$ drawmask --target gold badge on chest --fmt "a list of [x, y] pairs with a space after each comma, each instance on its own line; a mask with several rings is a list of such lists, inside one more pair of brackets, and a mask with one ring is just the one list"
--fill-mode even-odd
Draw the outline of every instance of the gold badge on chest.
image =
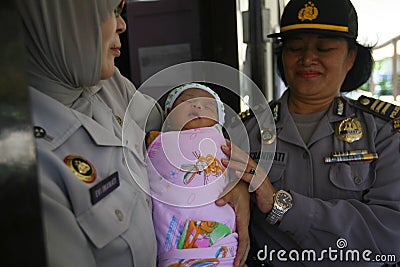
[[351, 143], [355, 141], [360, 140], [363, 135], [363, 130], [360, 121], [356, 118], [346, 118], [339, 123], [337, 124], [336, 131], [336, 136], [338, 139], [346, 142]]
[[87, 183], [91, 183], [95, 181], [96, 177], [96, 171], [94, 167], [89, 161], [78, 155], [69, 155], [64, 158], [64, 162], [79, 179]]

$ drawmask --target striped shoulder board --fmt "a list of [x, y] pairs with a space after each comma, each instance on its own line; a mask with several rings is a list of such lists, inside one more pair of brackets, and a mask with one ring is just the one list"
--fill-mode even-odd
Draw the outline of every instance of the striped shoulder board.
[[400, 118], [400, 106], [395, 105], [381, 100], [370, 97], [364, 96], [360, 96], [357, 100], [353, 102], [356, 107], [367, 112], [386, 120], [393, 120], [399, 118]]

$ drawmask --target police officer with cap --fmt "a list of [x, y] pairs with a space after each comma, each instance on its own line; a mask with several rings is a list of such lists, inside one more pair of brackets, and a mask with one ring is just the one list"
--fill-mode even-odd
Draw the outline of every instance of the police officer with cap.
[[[291, 0], [285, 8], [281, 20], [280, 32], [269, 35], [280, 42], [278, 53], [278, 71], [288, 88], [281, 98], [269, 104], [276, 127], [276, 132], [263, 129], [263, 123], [250, 113], [243, 120], [248, 132], [252, 158], [240, 178], [249, 182], [254, 178], [265, 179], [255, 192], [253, 200], [254, 204], [251, 217], [252, 251], [248, 261], [248, 266], [354, 266], [380, 266], [393, 264], [400, 260], [400, 162], [399, 107], [367, 96], [362, 96], [357, 100], [348, 99], [341, 93], [355, 90], [369, 79], [373, 65], [371, 49], [357, 42], [358, 23], [356, 10], [349, 0]], [[276, 141], [276, 149], [271, 169], [267, 172], [255, 163], [264, 158], [260, 152], [262, 146], [269, 146]], [[231, 158], [231, 167], [239, 166], [238, 159]]]

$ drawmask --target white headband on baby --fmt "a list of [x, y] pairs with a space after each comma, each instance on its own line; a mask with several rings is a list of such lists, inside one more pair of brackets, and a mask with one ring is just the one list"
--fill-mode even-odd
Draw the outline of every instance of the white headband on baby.
[[168, 110], [171, 109], [174, 103], [179, 96], [182, 92], [188, 89], [194, 88], [203, 90], [211, 94], [215, 98], [217, 103], [219, 124], [223, 125], [225, 121], [224, 119], [225, 115], [224, 110], [224, 106], [217, 93], [216, 93], [210, 88], [204, 85], [196, 83], [190, 83], [183, 85], [176, 88], [169, 93], [165, 103], [165, 112], [167, 113]]

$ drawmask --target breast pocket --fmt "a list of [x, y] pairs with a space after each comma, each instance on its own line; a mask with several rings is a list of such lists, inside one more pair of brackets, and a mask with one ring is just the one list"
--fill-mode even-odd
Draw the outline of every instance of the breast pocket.
[[371, 165], [371, 161], [366, 162], [361, 162], [343, 163], [333, 164], [329, 172], [329, 178], [332, 183], [337, 187], [344, 190], [357, 191], [362, 191], [367, 189], [371, 187], [375, 181], [376, 177], [376, 173], [374, 169]]
[[102, 248], [123, 233], [130, 227], [133, 210], [138, 197], [129, 184], [121, 179], [121, 185], [107, 196], [85, 212], [77, 216], [77, 220], [83, 230], [97, 248]]

